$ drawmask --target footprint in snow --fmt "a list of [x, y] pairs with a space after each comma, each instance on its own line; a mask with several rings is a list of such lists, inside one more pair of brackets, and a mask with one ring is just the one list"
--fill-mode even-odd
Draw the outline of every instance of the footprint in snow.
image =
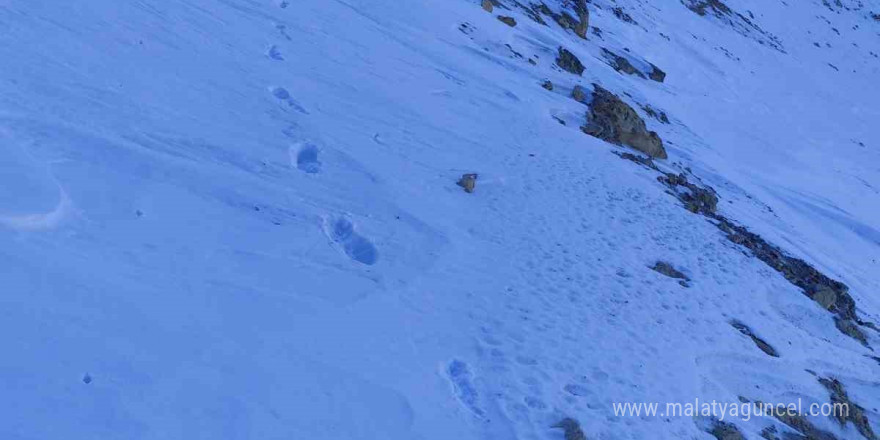
[[279, 61], [283, 61], [284, 59], [277, 46], [273, 45], [269, 47], [266, 53], [267, 57], [271, 58], [271, 59]]
[[309, 142], [302, 142], [304, 143], [294, 144], [290, 148], [291, 165], [308, 174], [315, 174], [320, 172], [322, 163], [318, 160], [319, 150], [317, 146]]
[[309, 114], [292, 96], [285, 88], [281, 87], [274, 87], [269, 89], [274, 97], [283, 103], [297, 111], [304, 114]]
[[332, 222], [329, 226], [328, 234], [333, 241], [341, 246], [347, 256], [353, 260], [366, 265], [372, 265], [377, 262], [379, 256], [378, 251], [371, 241], [361, 235], [355, 230], [355, 226], [347, 219], [341, 218]]
[[477, 402], [478, 394], [473, 384], [473, 376], [467, 363], [459, 360], [454, 360], [449, 363], [446, 372], [453, 386], [456, 398], [466, 407], [477, 415], [484, 416], [484, 411], [477, 406]]

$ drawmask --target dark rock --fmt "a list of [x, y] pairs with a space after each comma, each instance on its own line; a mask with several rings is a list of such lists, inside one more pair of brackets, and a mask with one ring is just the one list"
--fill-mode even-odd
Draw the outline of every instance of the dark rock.
[[587, 39], [587, 33], [589, 26], [589, 12], [586, 0], [577, 0], [575, 7], [575, 11], [578, 15], [579, 21], [573, 28], [574, 33], [583, 39]]
[[654, 158], [666, 159], [667, 155], [662, 142], [656, 132], [647, 130], [645, 123], [635, 110], [612, 93], [595, 84], [587, 122], [582, 128], [585, 133], [617, 145], [626, 145], [645, 153]]
[[837, 438], [831, 433], [815, 427], [808, 419], [801, 415], [792, 414], [787, 411], [779, 412], [767, 407], [764, 413], [772, 413], [776, 419], [803, 435], [805, 440], [837, 440]]
[[711, 430], [707, 431], [718, 440], [746, 440], [745, 438], [736, 426], [730, 423], [715, 420], [712, 425]]
[[735, 31], [746, 37], [751, 38], [763, 45], [771, 47], [785, 54], [785, 51], [779, 38], [772, 34], [765, 31], [752, 21], [755, 17], [750, 18], [733, 10], [720, 0], [681, 0], [681, 3], [693, 12], [701, 16], [713, 16], [721, 22], [729, 26]]
[[674, 268], [671, 264], [663, 261], [657, 261], [651, 269], [661, 274], [671, 278], [679, 279], [687, 281], [691, 280], [683, 273]]
[[552, 81], [546, 80], [542, 82], [541, 86], [547, 90], [552, 91], [554, 88]]
[[843, 409], [843, 411], [835, 411], [834, 416], [841, 426], [845, 426], [848, 421], [852, 423], [863, 437], [869, 440], [877, 440], [877, 437], [873, 431], [862, 407], [852, 402], [849, 398], [842, 383], [836, 379], [820, 378], [819, 381], [831, 394], [831, 402], [834, 408]]
[[666, 113], [660, 110], [654, 108], [650, 105], [646, 105], [642, 107], [642, 108], [648, 116], [657, 120], [665, 124], [669, 124], [670, 122]]
[[515, 27], [517, 24], [516, 20], [512, 17], [506, 16], [500, 16], [500, 15], [496, 18], [500, 21], [506, 24], [511, 27]]
[[856, 323], [852, 320], [848, 319], [843, 319], [839, 317], [835, 317], [835, 326], [840, 332], [858, 341], [863, 345], [868, 346], [867, 338]]
[[622, 8], [618, 7], [613, 7], [612, 11], [617, 18], [627, 23], [633, 24], [637, 24], [628, 13], [625, 12]]
[[650, 79], [661, 83], [665, 81], [666, 73], [651, 63], [652, 71], [647, 75]]
[[564, 48], [560, 47], [558, 49], [558, 55], [556, 59], [556, 64], [564, 70], [576, 75], [582, 75], [585, 68], [579, 59], [572, 53]]
[[575, 101], [586, 104], [588, 98], [585, 90], [581, 86], [577, 85], [573, 88], [571, 96]]
[[717, 208], [718, 200], [717, 196], [711, 188], [704, 188], [689, 182], [687, 178], [684, 174], [677, 174], [668, 173], [657, 178], [659, 181], [674, 191], [673, 192], [683, 203], [685, 208], [694, 213], [698, 213], [710, 216], [714, 216]]
[[481, 5], [481, 6], [485, 11], [490, 13], [493, 12], [493, 5], [491, 1], [492, 0], [482, 0]]
[[578, 421], [572, 418], [567, 417], [562, 420], [556, 424], [551, 427], [555, 428], [559, 428], [563, 429], [564, 433], [565, 440], [586, 440], [586, 436], [582, 430]]
[[465, 173], [457, 183], [457, 185], [463, 188], [465, 192], [470, 193], [474, 193], [476, 183], [478, 176], [476, 173], [470, 173], [466, 174]]
[[636, 75], [642, 78], [647, 78], [640, 70], [636, 69], [626, 57], [620, 56], [609, 50], [604, 48], [602, 48], [603, 57], [607, 60], [608, 64], [614, 69], [619, 72], [631, 75]]
[[779, 357], [778, 352], [768, 343], [756, 335], [754, 333], [748, 326], [741, 322], [735, 320], [730, 322], [732, 326], [744, 335], [748, 336], [755, 344], [760, 349], [766, 354], [773, 357]]

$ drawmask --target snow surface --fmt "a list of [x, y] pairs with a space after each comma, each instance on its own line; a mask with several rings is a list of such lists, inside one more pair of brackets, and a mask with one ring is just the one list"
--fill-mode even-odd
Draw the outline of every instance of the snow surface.
[[[645, 120], [667, 142], [669, 170], [689, 168], [719, 192], [721, 212], [849, 286], [862, 318], [880, 323], [880, 149], [878, 91], [880, 25], [863, 10], [830, 9], [817, 1], [729, 0], [734, 10], [754, 12], [755, 22], [781, 40], [784, 54], [709, 17], [699, 17], [676, 1], [617, 1], [637, 24], [619, 21], [608, 2], [593, 1], [591, 24], [603, 31], [585, 41], [553, 24], [535, 24], [519, 10], [495, 9], [519, 22], [508, 28], [473, 0], [353, 0], [85, 1], [5, 0], [0, 5], [0, 426], [2, 439], [562, 439], [561, 430], [550, 427], [564, 417], [576, 418], [590, 439], [710, 438], [692, 418], [614, 417], [612, 402], [737, 401], [738, 396], [770, 402], [828, 402], [828, 393], [811, 373], [840, 378], [876, 428], [880, 425], [880, 364], [866, 356], [876, 353], [836, 331], [832, 316], [759, 260], [725, 239], [715, 226], [681, 208], [648, 171], [610, 153], [621, 149], [579, 132], [586, 108], [566, 95], [576, 84], [598, 83], [630, 101], [664, 110], [673, 123]], [[602, 59], [601, 48], [630, 51], [668, 72], [664, 84], [615, 73]], [[579, 56], [588, 69], [581, 78], [552, 66], [560, 44]], [[740, 319], [776, 348], [782, 357], [767, 357], [728, 323]], [[657, 259], [672, 262], [692, 279], [691, 289], [648, 269]], [[843, 438], [861, 438], [854, 428], [817, 417], [812, 423]], [[480, 173], [475, 194], [465, 194], [454, 182], [465, 172]], [[735, 422], [750, 439], [774, 421]], [[553, 93], [539, 86], [545, 78], [557, 85]], [[880, 346], [877, 333], [867, 330], [870, 345]]]

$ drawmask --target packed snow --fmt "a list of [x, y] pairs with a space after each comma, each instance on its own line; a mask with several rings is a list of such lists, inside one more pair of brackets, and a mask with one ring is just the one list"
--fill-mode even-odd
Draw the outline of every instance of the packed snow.
[[[574, 87], [599, 84], [633, 105], [663, 140], [670, 158], [656, 162], [664, 171], [688, 173], [718, 191], [719, 212], [848, 286], [863, 320], [880, 324], [880, 88], [880, 22], [877, 2], [725, 0], [756, 28], [694, 13], [680, 1], [592, 0], [586, 40], [545, 17], [540, 25], [512, 0], [498, 0], [490, 14], [475, 0], [222, 0], [58, 1], [6, 0], [0, 11], [0, 439], [563, 439], [560, 419], [574, 418], [588, 439], [712, 439], [705, 417], [622, 416], [612, 410], [618, 402], [830, 402], [819, 378], [836, 377], [880, 433], [880, 334], [865, 325], [868, 347], [836, 330], [834, 316], [700, 215], [691, 214], [657, 180], [657, 173], [614, 155], [628, 150], [582, 133], [586, 105], [569, 98]], [[617, 72], [603, 58], [602, 47], [666, 71], [664, 83]], [[725, 419], [751, 440], [767, 428], [794, 433], [778, 419]], [[810, 417], [811, 424], [842, 439], [866, 438], [853, 425], [828, 417]], [[587, 69], [578, 77], [553, 64], [560, 45], [578, 56]], [[741, 321], [779, 353], [769, 357], [733, 324]], [[685, 283], [649, 269], [658, 261], [667, 261], [691, 280]], [[455, 184], [466, 172], [479, 174], [472, 195]], [[669, 125], [646, 115], [644, 105], [665, 112]], [[568, 1], [545, 0], [552, 11], [572, 10]], [[516, 18], [515, 28], [496, 19], [498, 14]]]

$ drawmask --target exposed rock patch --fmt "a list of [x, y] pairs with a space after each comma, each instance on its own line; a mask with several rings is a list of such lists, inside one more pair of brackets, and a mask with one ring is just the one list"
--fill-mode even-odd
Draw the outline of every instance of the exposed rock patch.
[[670, 122], [666, 113], [660, 110], [656, 109], [650, 105], [641, 106], [644, 112], [650, 117], [659, 121], [665, 124], [669, 124]]
[[558, 54], [556, 59], [556, 63], [559, 67], [568, 72], [580, 76], [584, 72], [585, 68], [579, 59], [572, 53], [563, 47], [558, 47]]
[[487, 12], [492, 13], [494, 8], [492, 3], [491, 0], [482, 0], [481, 5], [482, 8]]
[[645, 123], [632, 107], [625, 103], [618, 96], [595, 84], [586, 124], [581, 129], [587, 134], [617, 145], [626, 145], [645, 153], [654, 158], [666, 159], [667, 155], [662, 142], [656, 132], [647, 130]]
[[653, 64], [646, 61], [639, 62], [646, 66], [641, 69], [635, 66], [629, 57], [617, 54], [605, 48], [602, 48], [602, 53], [606, 63], [618, 72], [630, 75], [635, 75], [644, 79], [650, 79], [662, 83], [665, 79], [666, 73]]
[[541, 86], [545, 89], [549, 91], [550, 91], [554, 90], [554, 86], [552, 82], [548, 80], [546, 80], [542, 82]]
[[578, 421], [572, 418], [567, 417], [552, 426], [554, 428], [559, 428], [564, 430], [564, 436], [565, 440], [586, 440], [586, 436], [582, 430]]
[[681, 0], [682, 4], [695, 13], [701, 16], [712, 16], [742, 35], [750, 38], [761, 44], [785, 53], [784, 47], [779, 39], [774, 35], [765, 31], [756, 24], [749, 18], [744, 15], [733, 10], [720, 0]]
[[746, 440], [743, 435], [736, 426], [730, 423], [715, 420], [711, 426], [711, 429], [707, 432], [718, 440]]
[[670, 278], [679, 279], [680, 284], [685, 287], [689, 287], [688, 283], [690, 280], [685, 274], [678, 270], [673, 266], [669, 263], [663, 261], [659, 261], [654, 264], [651, 268], [652, 270]]
[[766, 354], [773, 357], [779, 357], [778, 353], [771, 345], [756, 335], [754, 333], [748, 326], [741, 322], [735, 320], [730, 322], [731, 325], [741, 333], [751, 339], [759, 349], [760, 349]]
[[576, 18], [565, 11], [558, 13], [555, 12], [542, 2], [537, 4], [531, 4], [530, 8], [537, 17], [536, 21], [545, 24], [540, 18], [540, 15], [551, 17], [561, 28], [571, 30], [579, 37], [586, 39], [589, 22], [589, 13], [586, 0], [575, 0], [574, 11], [578, 18]]
[[750, 250], [753, 255], [786, 278], [790, 283], [802, 289], [803, 294], [812, 299], [835, 316], [836, 328], [842, 333], [867, 346], [867, 339], [861, 327], [876, 328], [872, 323], [863, 321], [858, 317], [855, 308], [855, 301], [848, 292], [848, 286], [823, 274], [803, 260], [788, 255], [778, 247], [771, 244], [758, 235], [717, 213], [718, 196], [711, 187], [697, 185], [689, 181], [686, 175], [662, 172], [651, 159], [628, 153], [619, 153], [619, 157], [632, 161], [660, 173], [658, 180], [670, 189], [669, 193], [678, 198], [686, 209], [709, 218], [725, 235], [727, 239]]
[[465, 192], [470, 193], [474, 193], [476, 183], [478, 176], [476, 173], [468, 173], [462, 175], [462, 176], [457, 183], [457, 185], [463, 188]]
[[831, 404], [843, 406], [846, 410], [844, 411], [835, 411], [834, 416], [841, 426], [845, 426], [847, 422], [851, 422], [862, 436], [869, 440], [875, 440], [878, 438], [873, 431], [864, 412], [864, 408], [854, 403], [850, 400], [842, 383], [836, 379], [820, 378], [819, 381], [831, 394]]
[[516, 20], [512, 17], [508, 16], [502, 16], [500, 15], [496, 18], [500, 21], [506, 24], [511, 27], [515, 27], [517, 24]]

